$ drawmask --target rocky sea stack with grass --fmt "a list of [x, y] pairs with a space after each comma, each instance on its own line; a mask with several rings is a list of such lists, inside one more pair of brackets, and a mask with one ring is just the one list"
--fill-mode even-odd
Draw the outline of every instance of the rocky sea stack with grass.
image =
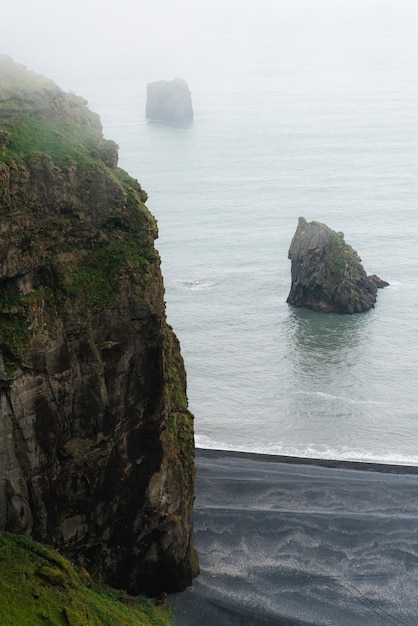
[[0, 66], [0, 529], [26, 535], [59, 548], [61, 553], [83, 565], [95, 578], [132, 593], [154, 594], [183, 590], [199, 569], [192, 541], [192, 509], [194, 493], [194, 451], [193, 418], [188, 409], [185, 372], [178, 341], [166, 318], [159, 256], [154, 246], [158, 226], [146, 206], [147, 195], [138, 182], [117, 166], [118, 146], [103, 137], [99, 117], [90, 111], [84, 99], [64, 92], [52, 82], [1, 56]]
[[291, 288], [287, 301], [291, 305], [300, 306], [323, 312], [350, 313], [348, 314], [363, 312], [373, 307], [377, 298], [377, 289], [385, 287], [389, 284], [375, 275], [367, 276], [357, 252], [345, 242], [343, 233], [334, 231], [324, 224], [314, 221], [308, 222], [301, 216], [289, 250], [289, 257], [291, 261]]

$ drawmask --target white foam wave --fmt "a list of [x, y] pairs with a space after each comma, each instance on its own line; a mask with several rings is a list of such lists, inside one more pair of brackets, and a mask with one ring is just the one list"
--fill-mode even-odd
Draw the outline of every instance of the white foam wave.
[[340, 396], [324, 392], [318, 391], [311, 392], [301, 391], [296, 391], [294, 395], [310, 395], [322, 398], [326, 400], [344, 402], [348, 404], [359, 405], [382, 406], [385, 404], [383, 401], [371, 400], [361, 400], [353, 398], [348, 398], [344, 396]]
[[215, 283], [213, 281], [205, 280], [199, 280], [174, 280], [171, 284], [175, 287], [179, 289], [186, 290], [194, 290], [192, 291], [201, 290], [205, 290], [209, 289], [214, 286]]
[[217, 441], [205, 435], [196, 435], [195, 439], [197, 448], [210, 449], [272, 455], [314, 459], [352, 461], [396, 465], [418, 466], [418, 455], [397, 454], [390, 450], [375, 451], [358, 448], [351, 448], [347, 446], [331, 446], [311, 444], [304, 446], [297, 446], [280, 443], [266, 445], [260, 443], [236, 445], [221, 441]]

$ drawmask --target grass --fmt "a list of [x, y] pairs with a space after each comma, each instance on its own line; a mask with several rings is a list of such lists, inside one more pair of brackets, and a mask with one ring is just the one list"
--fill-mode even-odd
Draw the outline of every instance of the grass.
[[154, 248], [143, 247], [134, 235], [127, 235], [119, 240], [112, 240], [105, 246], [85, 252], [85, 256], [80, 257], [78, 266], [73, 267], [59, 262], [55, 262], [55, 267], [59, 280], [57, 287], [67, 294], [77, 297], [82, 297], [85, 310], [97, 313], [113, 303], [119, 295], [119, 281], [122, 270], [127, 268], [139, 270], [141, 274], [145, 273], [148, 264], [157, 258], [157, 254]]
[[11, 377], [15, 370], [16, 363], [22, 359], [33, 333], [39, 330], [38, 325], [42, 324], [44, 330], [49, 331], [54, 325], [55, 317], [65, 304], [67, 296], [79, 299], [84, 314], [97, 313], [112, 305], [119, 298], [121, 280], [124, 272], [128, 271], [138, 279], [145, 276], [149, 267], [160, 260], [154, 247], [143, 245], [135, 233], [130, 232], [121, 234], [120, 238], [108, 240], [106, 244], [73, 256], [72, 263], [64, 263], [55, 258], [48, 260], [53, 267], [56, 281], [53, 287], [41, 284], [25, 295], [17, 294], [15, 286], [9, 291], [6, 281], [0, 282], [0, 344], [9, 360], [5, 362], [7, 372]]
[[86, 571], [80, 570], [52, 549], [22, 536], [6, 533], [0, 533], [0, 622], [2, 626], [34, 626], [42, 624], [49, 626], [163, 626], [170, 624], [172, 616], [168, 606], [156, 606], [149, 600], [143, 597], [129, 598], [124, 593], [94, 584]]
[[61, 167], [75, 162], [87, 165], [95, 161], [97, 147], [102, 141], [101, 134], [97, 129], [86, 125], [75, 125], [64, 120], [44, 119], [28, 115], [21, 118], [18, 122], [2, 126], [10, 133], [10, 145], [0, 157], [2, 161], [9, 164], [18, 158], [27, 159], [32, 156], [41, 153], [48, 154], [56, 166]]
[[330, 230], [332, 236], [328, 261], [329, 278], [328, 278], [331, 291], [332, 294], [338, 289], [355, 284], [362, 278], [362, 270], [361, 261], [356, 251], [350, 245], [345, 243], [343, 233], [335, 233]]
[[87, 165], [95, 159], [103, 157], [115, 142], [107, 142], [103, 139], [101, 123], [98, 115], [90, 111], [85, 100], [72, 94], [66, 94], [51, 81], [26, 70], [23, 66], [14, 63], [4, 55], [0, 55], [0, 132], [7, 134], [7, 144], [0, 148], [0, 162], [10, 164], [15, 160], [21, 158], [27, 159], [38, 153], [48, 154], [56, 166], [62, 167], [73, 162]]

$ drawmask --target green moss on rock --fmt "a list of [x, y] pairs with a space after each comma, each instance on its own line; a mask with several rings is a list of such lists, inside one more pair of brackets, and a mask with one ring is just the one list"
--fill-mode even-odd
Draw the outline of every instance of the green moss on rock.
[[0, 533], [0, 623], [4, 626], [33, 626], [41, 623], [57, 626], [146, 626], [164, 626], [171, 622], [171, 614], [167, 607], [157, 607], [143, 597], [132, 598], [129, 605], [124, 601], [125, 594], [94, 583], [86, 574], [51, 548], [32, 541], [28, 538], [7, 533]]

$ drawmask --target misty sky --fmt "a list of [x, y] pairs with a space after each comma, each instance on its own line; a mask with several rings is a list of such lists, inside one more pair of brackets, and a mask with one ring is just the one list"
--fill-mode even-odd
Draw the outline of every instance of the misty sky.
[[10, 55], [16, 61], [39, 73], [43, 73], [56, 80], [70, 68], [72, 72], [103, 71], [110, 66], [116, 67], [129, 61], [145, 66], [149, 55], [160, 58], [162, 73], [166, 68], [167, 79], [184, 73], [183, 68], [192, 62], [201, 62], [203, 71], [215, 71], [224, 54], [239, 41], [242, 49], [246, 48], [248, 58], [257, 59], [257, 49], [265, 33], [273, 36], [278, 21], [290, 20], [297, 23], [298, 17], [312, 17], [312, 31], [322, 29], [331, 34], [338, 24], [338, 30], [360, 26], [367, 28], [408, 21], [413, 29], [418, 23], [418, 2], [414, 0], [248, 0], [213, 0], [209, 3], [198, 0], [74, 0], [67, 2], [56, 0], [14, 0], [3, 7], [0, 28], [0, 51]]

